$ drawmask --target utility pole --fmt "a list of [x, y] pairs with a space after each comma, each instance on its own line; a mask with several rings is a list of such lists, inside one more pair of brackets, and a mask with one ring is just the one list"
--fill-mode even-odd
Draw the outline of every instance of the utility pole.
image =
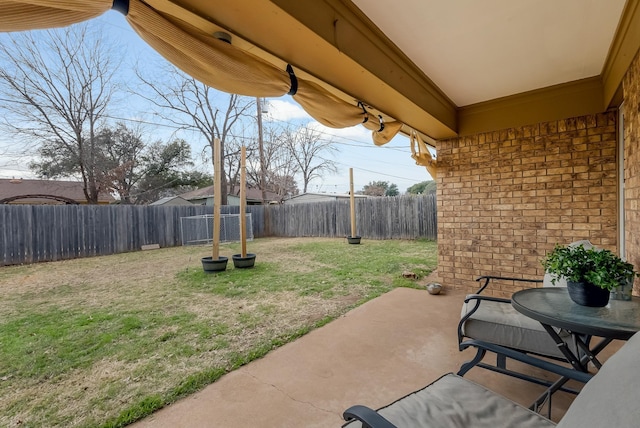
[[267, 202], [266, 187], [266, 176], [265, 163], [263, 141], [262, 111], [262, 105], [261, 103], [262, 99], [260, 97], [256, 97], [257, 111], [258, 138], [259, 147], [260, 167], [261, 171], [260, 178], [260, 188], [261, 190], [263, 203]]

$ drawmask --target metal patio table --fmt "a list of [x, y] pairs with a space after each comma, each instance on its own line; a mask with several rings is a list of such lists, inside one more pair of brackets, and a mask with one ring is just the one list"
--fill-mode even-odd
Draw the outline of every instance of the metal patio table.
[[[627, 340], [640, 329], [640, 298], [634, 297], [630, 300], [610, 300], [606, 307], [590, 307], [578, 305], [570, 299], [566, 287], [545, 287], [528, 289], [514, 293], [511, 299], [513, 308], [528, 317], [539, 321], [556, 343], [566, 359], [575, 370], [587, 373], [589, 361], [599, 370], [601, 363], [596, 357], [604, 348], [614, 340]], [[537, 409], [570, 379], [563, 377], [556, 381], [531, 407]], [[574, 346], [579, 352], [575, 353], [558, 333], [557, 328], [563, 329], [570, 333]], [[591, 340], [595, 336], [602, 339], [592, 347]]]

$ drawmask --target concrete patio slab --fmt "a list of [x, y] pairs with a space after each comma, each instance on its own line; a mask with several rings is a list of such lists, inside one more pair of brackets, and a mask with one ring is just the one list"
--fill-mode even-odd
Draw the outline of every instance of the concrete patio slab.
[[[223, 377], [211, 385], [131, 426], [138, 428], [201, 427], [233, 428], [251, 426], [276, 427], [339, 427], [343, 422], [340, 414], [353, 404], [364, 404], [374, 408], [382, 406], [433, 381], [444, 373], [457, 371], [461, 363], [471, 358], [473, 351], [459, 352], [457, 348], [456, 329], [464, 293], [449, 290], [439, 295], [431, 295], [423, 290], [398, 288], [357, 308], [340, 318]], [[527, 405], [542, 391], [542, 387], [475, 367], [466, 377], [505, 395], [515, 401]], [[560, 418], [574, 397], [559, 392], [554, 397], [553, 420]], [[528, 372], [537, 372], [524, 366]]]

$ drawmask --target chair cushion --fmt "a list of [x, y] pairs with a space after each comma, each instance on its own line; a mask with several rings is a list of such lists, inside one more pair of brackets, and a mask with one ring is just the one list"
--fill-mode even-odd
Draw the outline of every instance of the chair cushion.
[[[563, 358], [563, 354], [559, 350], [556, 344], [540, 323], [516, 311], [510, 303], [487, 301], [481, 301], [479, 309], [463, 324], [463, 334], [467, 337], [527, 352], [540, 354], [546, 356]], [[477, 300], [471, 300], [467, 303], [463, 304], [461, 316], [465, 315], [475, 307]]]
[[595, 376], [585, 385], [564, 416], [558, 424], [558, 428], [612, 427], [635, 427], [640, 426], [640, 407], [637, 403], [640, 390], [640, 370], [638, 370], [638, 356], [640, 356], [640, 334], [637, 333], [611, 357], [605, 363]]
[[[452, 374], [447, 374], [428, 386], [404, 397], [377, 412], [399, 428], [417, 428], [421, 427], [436, 428], [510, 428], [540, 428], [555, 427], [554, 423], [543, 417], [473, 382]], [[362, 426], [360, 422], [355, 421], [343, 425], [343, 427], [358, 428]]]

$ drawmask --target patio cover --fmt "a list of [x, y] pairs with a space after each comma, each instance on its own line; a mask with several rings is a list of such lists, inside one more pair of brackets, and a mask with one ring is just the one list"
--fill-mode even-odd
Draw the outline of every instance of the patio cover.
[[[289, 65], [282, 69], [254, 55], [170, 15], [156, 10], [150, 5], [138, 0], [0, 0], [0, 31], [7, 32], [62, 27], [94, 18], [113, 8], [123, 13], [131, 26], [145, 41], [176, 67], [207, 85], [224, 92], [255, 97], [279, 97], [289, 93], [311, 117], [328, 127], [341, 128], [362, 124], [372, 131], [372, 138], [376, 145], [386, 144], [402, 129], [403, 124], [397, 121], [384, 121], [382, 117], [371, 113], [365, 104], [358, 100], [348, 103], [331, 93], [315, 82], [297, 77], [293, 68]], [[418, 164], [431, 167], [435, 162], [427, 152], [414, 158]]]

